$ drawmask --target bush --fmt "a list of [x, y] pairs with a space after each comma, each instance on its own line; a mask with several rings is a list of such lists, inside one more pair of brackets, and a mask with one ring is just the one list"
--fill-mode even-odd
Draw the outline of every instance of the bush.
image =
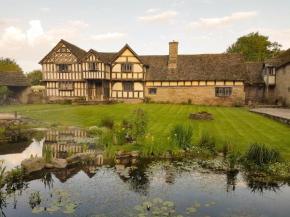
[[89, 128], [85, 131], [87, 132], [89, 136], [94, 137], [98, 137], [104, 133], [104, 132], [108, 131], [108, 128], [104, 127], [93, 126]]
[[0, 104], [5, 103], [8, 99], [9, 97], [13, 95], [13, 92], [9, 90], [7, 86], [0, 86]]
[[198, 145], [200, 146], [198, 147], [205, 148], [210, 150], [214, 150], [215, 148], [215, 137], [212, 135], [207, 131], [203, 131]]
[[132, 112], [128, 121], [128, 126], [132, 127], [129, 133], [132, 135], [133, 139], [138, 140], [143, 139], [147, 131], [148, 121], [148, 115], [146, 112], [139, 108]]
[[147, 103], [152, 103], [153, 102], [151, 98], [149, 97], [145, 97], [144, 102]]
[[189, 125], [175, 125], [172, 129], [170, 135], [172, 142], [177, 144], [178, 147], [184, 149], [188, 148], [192, 146], [192, 141], [193, 131], [194, 127]]
[[100, 123], [100, 127], [105, 127], [111, 130], [113, 129], [114, 125], [114, 120], [112, 118], [108, 117], [105, 117], [101, 119]]
[[245, 159], [254, 163], [257, 165], [261, 166], [264, 164], [274, 163], [278, 162], [282, 159], [281, 156], [281, 152], [279, 149], [275, 148], [268, 147], [264, 144], [254, 143], [252, 143], [246, 150], [244, 155]]
[[188, 103], [186, 104], [191, 105], [192, 103], [192, 99], [188, 99]]

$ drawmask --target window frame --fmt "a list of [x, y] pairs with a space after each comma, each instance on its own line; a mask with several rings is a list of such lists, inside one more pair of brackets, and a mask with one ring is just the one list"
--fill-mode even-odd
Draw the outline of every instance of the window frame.
[[[148, 94], [151, 95], [156, 95], [157, 93], [157, 88], [148, 88]], [[152, 90], [153, 92], [151, 92]], [[154, 90], [155, 91], [153, 91], [153, 90]]]
[[121, 65], [121, 72], [128, 73], [132, 73], [133, 71], [133, 64], [123, 63]]
[[[70, 72], [71, 70], [71, 64], [57, 64], [57, 71], [60, 72]], [[60, 71], [60, 65], [62, 69], [62, 67], [63, 67], [62, 71], [61, 69]], [[63, 66], [66, 66], [66, 69], [64, 69], [65, 67]]]
[[[131, 92], [134, 91], [134, 82], [122, 82], [122, 87], [123, 91], [127, 92]], [[127, 88], [130, 87], [132, 88]]]
[[231, 97], [232, 95], [232, 89], [234, 88], [230, 87], [215, 87], [215, 96], [218, 97]]
[[[89, 62], [89, 71], [98, 71], [98, 63], [96, 62]], [[94, 66], [93, 69], [91, 68], [92, 64]]]
[[60, 50], [61, 53], [67, 53], [67, 48], [65, 47], [61, 47]]
[[[74, 82], [72, 82], [60, 81], [58, 85], [58, 89], [62, 91], [73, 91], [74, 89]], [[67, 86], [70, 85], [71, 85], [71, 87]], [[62, 86], [64, 85], [65, 87]]]

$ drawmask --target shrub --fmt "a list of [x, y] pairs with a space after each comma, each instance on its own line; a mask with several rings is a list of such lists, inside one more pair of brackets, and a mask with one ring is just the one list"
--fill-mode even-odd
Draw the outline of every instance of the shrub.
[[147, 103], [152, 103], [153, 102], [151, 98], [149, 97], [145, 97], [144, 102]]
[[192, 146], [192, 141], [193, 131], [194, 127], [189, 125], [174, 125], [172, 129], [170, 135], [172, 142], [177, 144], [178, 147], [184, 149], [188, 148]]
[[244, 155], [245, 159], [250, 161], [260, 166], [261, 166], [264, 164], [274, 163], [278, 162], [282, 159], [281, 155], [281, 151], [279, 149], [275, 148], [268, 147], [264, 144], [254, 143], [252, 143], [246, 150]]
[[101, 119], [100, 123], [100, 127], [105, 127], [111, 130], [113, 129], [114, 125], [114, 120], [112, 118], [108, 117], [105, 117]]
[[267, 172], [273, 175], [279, 176], [285, 178], [289, 178], [290, 176], [290, 162], [285, 162], [281, 163], [277, 162], [273, 164], [270, 164], [268, 168], [267, 167]]
[[89, 128], [85, 131], [87, 132], [89, 136], [94, 137], [98, 137], [104, 133], [104, 132], [108, 131], [108, 128], [104, 127], [93, 126]]
[[148, 121], [148, 114], [144, 111], [141, 109], [139, 108], [137, 109], [131, 113], [129, 120], [129, 126], [133, 127], [131, 128], [130, 133], [135, 140], [139, 140], [143, 139], [147, 131]]
[[200, 146], [198, 147], [205, 148], [210, 150], [214, 150], [215, 148], [215, 137], [212, 135], [207, 131], [203, 131], [198, 145]]
[[186, 104], [191, 105], [192, 103], [192, 99], [188, 99], [188, 103]]
[[0, 104], [1, 104], [7, 101], [9, 97], [13, 95], [13, 92], [9, 90], [10, 89], [6, 86], [0, 86]]

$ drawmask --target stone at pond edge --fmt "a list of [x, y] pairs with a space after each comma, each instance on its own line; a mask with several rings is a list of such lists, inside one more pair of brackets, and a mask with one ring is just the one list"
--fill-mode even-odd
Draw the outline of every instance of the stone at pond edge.
[[28, 173], [41, 170], [46, 166], [46, 161], [44, 157], [35, 157], [37, 158], [32, 158], [26, 159], [21, 162], [21, 167], [27, 170]]
[[49, 163], [47, 163], [45, 167], [45, 168], [50, 169], [54, 168], [53, 164]]
[[131, 156], [134, 157], [138, 157], [139, 155], [139, 151], [131, 151]]
[[57, 158], [53, 159], [52, 164], [55, 168], [60, 168], [58, 169], [65, 168], [67, 165], [68, 164], [66, 159], [62, 159]]
[[124, 150], [120, 150], [116, 151], [117, 156], [122, 156], [124, 152]]
[[96, 157], [95, 156], [90, 154], [91, 153], [78, 153], [76, 154], [71, 156], [67, 158], [66, 159], [66, 160], [68, 164], [79, 163], [79, 162], [92, 159], [92, 157]]

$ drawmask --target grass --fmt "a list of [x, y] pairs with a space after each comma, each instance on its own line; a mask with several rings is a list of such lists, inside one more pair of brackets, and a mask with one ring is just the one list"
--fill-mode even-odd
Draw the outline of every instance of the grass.
[[[216, 147], [221, 149], [230, 136], [236, 138], [236, 147], [238, 151], [243, 151], [252, 143], [256, 142], [265, 144], [271, 147], [276, 147], [280, 149], [284, 157], [290, 159], [290, 127], [256, 114], [250, 112], [243, 108], [221, 107], [198, 106], [192, 105], [154, 104], [116, 104], [114, 105], [80, 106], [62, 105], [27, 105], [0, 107], [0, 112], [9, 111], [19, 111], [20, 115], [27, 116], [42, 121], [67, 126], [73, 126], [86, 127], [98, 125], [103, 117], [110, 116], [116, 123], [122, 123], [122, 120], [130, 114], [134, 109], [141, 108], [148, 113], [149, 117], [149, 124], [148, 122], [149, 131], [156, 139], [168, 137], [173, 126], [177, 124], [186, 124], [194, 126], [193, 139], [194, 144], [197, 145], [203, 131], [207, 131], [215, 137]], [[188, 117], [190, 112], [199, 112], [206, 111], [213, 114], [214, 121], [206, 121], [190, 120]]]

